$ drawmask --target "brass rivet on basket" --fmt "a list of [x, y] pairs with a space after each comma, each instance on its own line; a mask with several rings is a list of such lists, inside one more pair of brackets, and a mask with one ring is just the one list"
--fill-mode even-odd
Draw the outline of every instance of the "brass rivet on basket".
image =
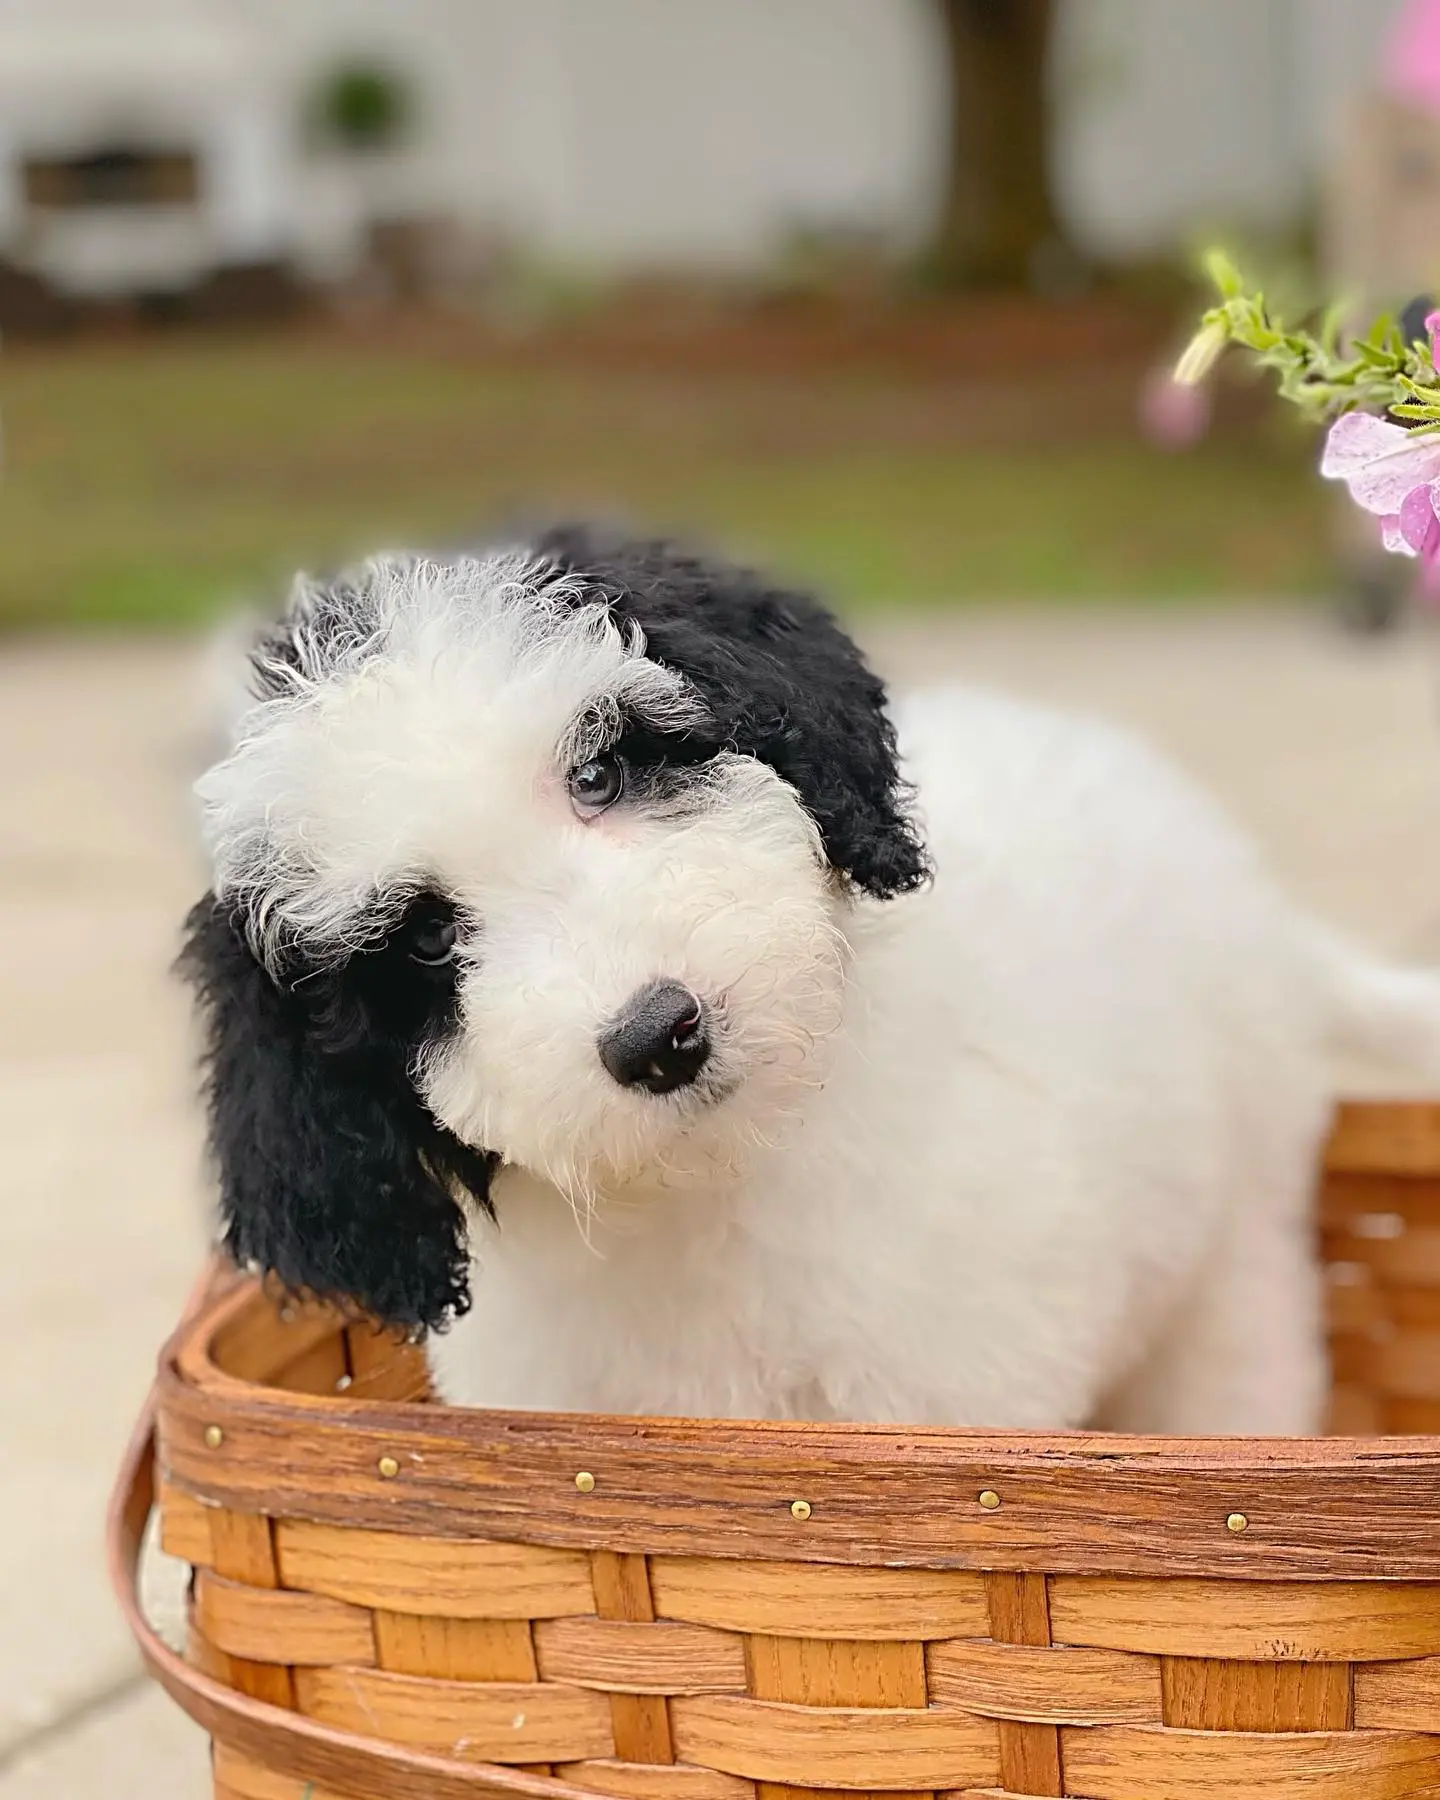
[[1248, 1517], [1244, 1513], [1234, 1512], [1227, 1516], [1226, 1525], [1228, 1530], [1234, 1534], [1244, 1533], [1248, 1527]]
[[575, 1475], [575, 1486], [579, 1492], [587, 1494], [592, 1492], [595, 1487], [595, 1477], [589, 1471], [581, 1471]]
[[997, 1492], [991, 1489], [987, 1489], [980, 1492], [978, 1502], [982, 1509], [992, 1511], [999, 1509], [1001, 1505], [1001, 1497]]
[[808, 1520], [812, 1513], [811, 1503], [803, 1499], [796, 1499], [791, 1504], [790, 1510], [793, 1517], [800, 1521]]
[[219, 1425], [211, 1424], [205, 1428], [203, 1436], [206, 1446], [213, 1450], [219, 1448], [223, 1442], [223, 1430]]
[[399, 1475], [399, 1463], [393, 1456], [385, 1455], [378, 1460], [378, 1471], [382, 1478], [392, 1479]]

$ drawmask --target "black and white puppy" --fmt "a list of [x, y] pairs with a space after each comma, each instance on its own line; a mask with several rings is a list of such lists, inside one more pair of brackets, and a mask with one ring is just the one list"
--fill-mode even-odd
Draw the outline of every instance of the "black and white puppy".
[[1184, 781], [1120, 734], [959, 688], [913, 697], [890, 716], [881, 684], [824, 609], [740, 570], [576, 529], [473, 555], [381, 558], [330, 584], [304, 584], [252, 653], [253, 698], [228, 753], [199, 783], [215, 887], [192, 912], [185, 963], [207, 1016], [211, 1130], [228, 1248], [293, 1287], [345, 1298], [431, 1338], [441, 1390], [457, 1402], [642, 1412], [1244, 1432], [1312, 1428], [1324, 1375], [1308, 1208], [1315, 1159], [1333, 1099], [1332, 1053], [1359, 1046], [1440, 1073], [1440, 984], [1373, 969], [1295, 919], [1225, 822]]

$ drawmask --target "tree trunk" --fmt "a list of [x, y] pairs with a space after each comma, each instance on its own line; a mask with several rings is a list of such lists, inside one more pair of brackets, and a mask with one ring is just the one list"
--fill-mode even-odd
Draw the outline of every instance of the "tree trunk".
[[1046, 61], [1053, 11], [1053, 0], [937, 0], [946, 35], [951, 82], [950, 166], [945, 204], [928, 260], [937, 279], [948, 283], [1031, 284], [1046, 249], [1060, 245], [1061, 235], [1051, 199], [1048, 165]]

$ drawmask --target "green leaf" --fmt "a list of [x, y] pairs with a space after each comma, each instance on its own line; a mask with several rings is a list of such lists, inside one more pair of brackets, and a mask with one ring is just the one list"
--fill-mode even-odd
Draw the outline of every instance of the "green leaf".
[[1244, 294], [1244, 284], [1238, 270], [1223, 250], [1214, 247], [1204, 257], [1204, 268], [1211, 282], [1226, 300], [1238, 298]]

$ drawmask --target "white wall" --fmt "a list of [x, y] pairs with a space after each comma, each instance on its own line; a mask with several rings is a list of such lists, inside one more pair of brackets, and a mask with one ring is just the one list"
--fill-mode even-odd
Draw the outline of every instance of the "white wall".
[[518, 229], [545, 252], [590, 263], [737, 265], [764, 261], [788, 226], [818, 220], [878, 228], [904, 240], [922, 228], [936, 177], [934, 147], [947, 103], [923, 0], [509, 0], [240, 0], [299, 69], [314, 70], [347, 54], [378, 55], [411, 70], [424, 96], [424, 132], [409, 158], [411, 191], [433, 195], [466, 219]]
[[1376, 66], [1380, 37], [1398, 10], [1400, 0], [1069, 0], [1062, 14], [1055, 79], [1059, 115], [1056, 182], [1067, 215], [1082, 241], [1094, 249], [1122, 255], [1183, 244], [1192, 232], [1232, 223], [1263, 228], [1285, 225], [1311, 198], [1345, 109]]
[[923, 226], [947, 97], [928, 47], [923, 0], [683, 0], [635, 0], [598, 8], [591, 0], [548, 0], [523, 10], [528, 92], [512, 96], [496, 148], [506, 170], [536, 166], [528, 183], [533, 221], [544, 241], [594, 259], [742, 263], [763, 259], [794, 224], [820, 222], [879, 229], [904, 242]]
[[[260, 255], [266, 243], [299, 242], [316, 273], [342, 269], [355, 252], [363, 208], [375, 204], [445, 213], [478, 228], [502, 226], [561, 260], [594, 265], [741, 268], [762, 265], [793, 226], [820, 222], [878, 230], [902, 247], [922, 238], [942, 183], [948, 92], [931, 0], [0, 0], [0, 148], [25, 114], [27, 131], [63, 115], [24, 73], [27, 43], [77, 42], [73, 104], [85, 105], [101, 64], [204, 116], [225, 252]], [[1307, 199], [1348, 96], [1363, 84], [1397, 0], [1063, 0], [1056, 65], [1056, 181], [1063, 209], [1084, 246], [1121, 255], [1182, 246], [1196, 231], [1227, 223], [1282, 225]], [[298, 121], [317, 77], [349, 57], [380, 57], [408, 73], [419, 99], [419, 129], [404, 155], [367, 184], [303, 148]], [[197, 84], [184, 58], [202, 54], [211, 72]], [[217, 75], [215, 48], [228, 34], [235, 47]]]

